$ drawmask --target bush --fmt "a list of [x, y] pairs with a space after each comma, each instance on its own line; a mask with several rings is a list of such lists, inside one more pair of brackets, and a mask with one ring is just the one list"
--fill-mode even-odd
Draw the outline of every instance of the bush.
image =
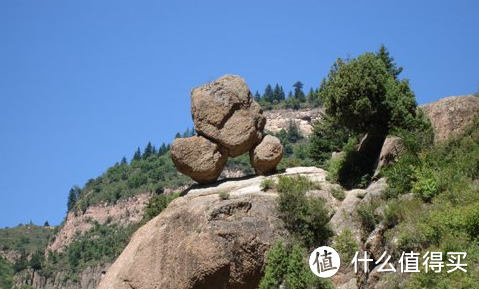
[[314, 183], [304, 176], [286, 177], [288, 176], [279, 176], [277, 188], [279, 193], [278, 204], [278, 209], [287, 229], [299, 240], [309, 248], [313, 246], [317, 247], [320, 244], [324, 244], [332, 234], [331, 230], [327, 225], [329, 218], [329, 213], [324, 204], [324, 200], [319, 198], [307, 197], [306, 192], [316, 187]]
[[358, 250], [358, 246], [351, 231], [347, 228], [343, 230], [339, 236], [335, 237], [334, 242], [335, 249], [337, 250], [340, 255], [341, 259], [346, 260], [352, 260], [355, 254]]
[[336, 198], [338, 200], [343, 201], [345, 198], [346, 197], [344, 189], [340, 187], [336, 186], [332, 186], [330, 190], [330, 192], [334, 198]]
[[290, 250], [286, 250], [283, 243], [279, 242], [274, 244], [268, 253], [266, 261], [265, 275], [262, 279], [258, 288], [263, 289], [279, 288], [280, 285], [284, 283], [287, 288], [296, 289], [309, 289], [316, 288], [320, 289], [333, 288], [332, 284], [328, 281], [317, 277], [311, 272], [307, 261], [308, 255], [307, 250], [300, 245], [296, 244], [291, 247]]
[[309, 136], [308, 153], [310, 158], [319, 166], [325, 168], [333, 152], [339, 152], [347, 142], [349, 138], [349, 133], [345, 128], [335, 123], [331, 118], [326, 116], [323, 120], [314, 124], [313, 129], [313, 133]]
[[468, 207], [465, 211], [465, 224], [466, 230], [471, 239], [477, 240], [479, 237], [479, 202]]
[[365, 188], [369, 185], [371, 177], [373, 173], [371, 170], [373, 161], [375, 160], [357, 151], [358, 140], [355, 138], [350, 138], [342, 150], [340, 156], [334, 159], [330, 160], [328, 170], [327, 179], [332, 182], [338, 183], [342, 186], [348, 189], [357, 188]]
[[266, 192], [267, 191], [274, 188], [275, 186], [275, 181], [273, 179], [267, 178], [262, 181], [260, 185], [261, 190]]
[[431, 169], [419, 168], [414, 169], [414, 180], [412, 184], [412, 192], [420, 196], [423, 200], [428, 201], [432, 199], [432, 197], [436, 195], [438, 191], [438, 187], [433, 173]]
[[282, 242], [276, 242], [271, 248], [268, 252], [266, 261], [265, 274], [260, 283], [258, 289], [263, 289], [278, 288], [283, 281], [286, 272], [288, 261], [288, 255], [286, 251]]
[[0, 288], [11, 288], [13, 284], [13, 274], [14, 272], [10, 263], [1, 256], [0, 257]]
[[357, 209], [357, 214], [360, 222], [363, 228], [368, 234], [374, 230], [376, 226], [381, 220], [381, 216], [376, 215], [376, 209], [381, 205], [381, 201], [379, 200], [374, 199], [368, 202], [364, 202], [359, 205]]
[[218, 194], [220, 199], [222, 200], [226, 200], [230, 198], [230, 194], [227, 192], [222, 191]]
[[149, 200], [144, 213], [143, 220], [147, 221], [155, 217], [161, 213], [168, 205], [170, 202], [179, 197], [179, 193], [175, 193], [173, 194], [162, 194], [154, 196]]

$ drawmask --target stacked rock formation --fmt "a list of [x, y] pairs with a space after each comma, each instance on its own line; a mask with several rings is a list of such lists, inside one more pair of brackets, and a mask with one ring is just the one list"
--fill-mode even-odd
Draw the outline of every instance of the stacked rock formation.
[[171, 149], [172, 160], [179, 171], [201, 184], [215, 182], [220, 175], [229, 157], [236, 157], [249, 151], [251, 163], [257, 174], [267, 174], [273, 172], [283, 155], [283, 147], [275, 136], [264, 136], [263, 132], [266, 121], [260, 106], [254, 99], [244, 79], [234, 75], [226, 75], [216, 80], [193, 90], [191, 96], [191, 111], [195, 130], [198, 135], [188, 138], [178, 138], [174, 140]]

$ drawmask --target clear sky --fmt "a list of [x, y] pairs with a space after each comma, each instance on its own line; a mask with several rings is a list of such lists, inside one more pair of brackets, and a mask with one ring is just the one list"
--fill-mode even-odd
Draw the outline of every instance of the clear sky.
[[96, 177], [125, 155], [130, 159], [137, 146], [144, 147], [149, 140], [157, 145], [171, 140], [175, 133], [192, 125], [189, 109], [189, 93], [192, 88], [228, 73], [244, 76], [252, 91], [263, 90], [267, 83], [280, 83], [287, 91], [295, 81], [301, 80], [307, 89], [317, 86], [337, 57], [354, 57], [367, 51], [375, 51], [382, 44], [386, 45], [397, 62], [404, 67], [403, 77], [409, 78], [419, 103], [425, 103], [447, 96], [473, 93], [479, 88], [479, 1], [386, 1], [382, 0], [372, 1], [240, 1], [210, 0], [194, 1], [58, 0], [0, 0], [0, 227], [17, 225], [26, 222], [59, 224], [65, 216], [67, 192], [74, 185], [83, 185], [88, 179]]

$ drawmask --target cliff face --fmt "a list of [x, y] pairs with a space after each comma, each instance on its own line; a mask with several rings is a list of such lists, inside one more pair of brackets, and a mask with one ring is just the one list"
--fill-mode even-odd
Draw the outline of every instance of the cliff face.
[[298, 128], [304, 137], [309, 136], [312, 132], [312, 124], [316, 121], [322, 120], [322, 114], [324, 113], [324, 109], [321, 107], [319, 108], [311, 108], [296, 110], [277, 110], [265, 111], [264, 114], [267, 120], [265, 130], [276, 133], [283, 129], [287, 131], [292, 121]]
[[74, 212], [69, 212], [63, 225], [54, 239], [48, 246], [46, 251], [60, 252], [73, 241], [76, 235], [84, 233], [91, 229], [96, 221], [101, 224], [107, 223], [122, 227], [139, 222], [142, 218], [143, 214], [143, 210], [148, 200], [152, 195], [149, 193], [143, 193], [124, 200], [120, 200], [115, 204], [104, 204], [88, 207], [84, 213], [76, 211]]
[[12, 289], [23, 289], [26, 284], [37, 289], [92, 289], [97, 288], [102, 276], [106, 271], [106, 270], [111, 264], [107, 263], [92, 267], [88, 267], [79, 274], [78, 279], [73, 280], [69, 274], [69, 273], [61, 271], [55, 272], [50, 276], [48, 278], [39, 274], [35, 271], [31, 269], [25, 270], [14, 277], [14, 285]]

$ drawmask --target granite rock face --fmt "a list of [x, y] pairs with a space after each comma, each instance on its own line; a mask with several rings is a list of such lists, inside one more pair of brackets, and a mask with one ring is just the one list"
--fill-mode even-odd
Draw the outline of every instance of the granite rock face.
[[435, 135], [435, 141], [438, 142], [457, 135], [463, 132], [466, 127], [471, 124], [475, 118], [479, 116], [479, 97], [471, 96], [452, 96], [443, 98], [435, 102], [427, 104], [421, 106], [426, 115], [430, 119]]

